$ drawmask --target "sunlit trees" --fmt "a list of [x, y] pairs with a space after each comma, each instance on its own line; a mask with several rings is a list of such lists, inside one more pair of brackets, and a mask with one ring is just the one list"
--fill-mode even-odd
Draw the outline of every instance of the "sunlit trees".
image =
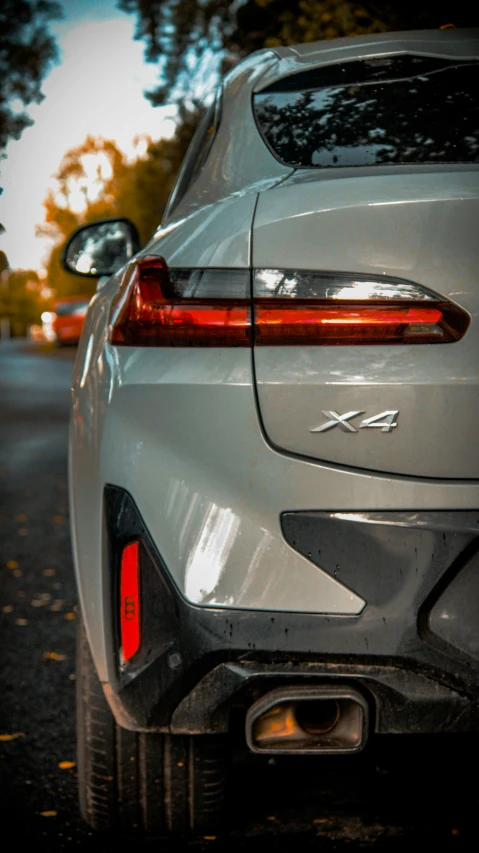
[[[145, 149], [133, 162], [129, 162], [114, 141], [89, 137], [81, 144], [66, 153], [57, 172], [55, 190], [48, 193], [45, 202], [45, 223], [37, 230], [52, 241], [53, 245], [47, 266], [47, 283], [59, 296], [78, 293], [79, 281], [77, 277], [66, 272], [61, 265], [61, 254], [66, 239], [79, 224], [104, 217], [127, 216], [137, 225], [143, 245], [149, 240], [159, 225], [176, 176], [197, 122], [196, 114], [183, 115], [174, 137], [154, 142], [148, 141]], [[86, 279], [81, 284], [82, 292], [93, 293], [95, 284]]]

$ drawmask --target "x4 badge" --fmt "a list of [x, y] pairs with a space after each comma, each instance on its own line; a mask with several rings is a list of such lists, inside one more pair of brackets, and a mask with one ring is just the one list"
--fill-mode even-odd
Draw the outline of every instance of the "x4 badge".
[[[337, 426], [342, 430], [346, 432], [358, 432], [357, 428], [353, 426], [349, 421], [353, 418], [365, 414], [365, 411], [351, 411], [341, 415], [332, 410], [322, 410], [323, 415], [330, 420], [325, 423], [309, 430], [312, 432], [325, 432]], [[381, 429], [382, 432], [390, 432], [398, 425], [395, 419], [399, 414], [399, 410], [386, 410], [374, 416], [362, 420], [358, 429], [370, 428], [374, 428]]]

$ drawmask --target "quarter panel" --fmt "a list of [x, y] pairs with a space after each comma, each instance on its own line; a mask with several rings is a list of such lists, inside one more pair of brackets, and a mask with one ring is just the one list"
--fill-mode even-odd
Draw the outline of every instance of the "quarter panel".
[[132, 495], [177, 586], [190, 602], [203, 605], [293, 611], [359, 613], [365, 602], [287, 546], [282, 536], [277, 509], [256, 482], [268, 483], [271, 477], [261, 461], [260, 448], [250, 448], [250, 434], [259, 432], [252, 390], [250, 353], [241, 349], [196, 350], [193, 360], [191, 350], [162, 350], [143, 352], [125, 348], [118, 352], [119, 380], [106, 417], [101, 456], [101, 480], [126, 488]]
[[199, 209], [187, 216], [159, 229], [141, 254], [157, 253], [164, 256], [170, 266], [193, 267], [247, 267], [250, 262], [250, 233], [257, 195], [254, 191], [246, 195], [232, 197]]
[[291, 167], [281, 164], [272, 154], [264, 142], [256, 126], [252, 108], [252, 87], [261, 79], [268, 68], [276, 67], [280, 64], [272, 51], [261, 51], [250, 56], [228, 74], [224, 80], [221, 121], [208, 157], [198, 176], [188, 189], [175, 211], [175, 216], [187, 213], [201, 206], [205, 206], [232, 195], [255, 193], [263, 187], [274, 185], [293, 172]]

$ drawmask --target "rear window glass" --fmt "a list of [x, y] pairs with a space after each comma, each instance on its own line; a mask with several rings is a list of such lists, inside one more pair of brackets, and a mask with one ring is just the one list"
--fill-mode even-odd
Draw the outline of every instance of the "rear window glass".
[[472, 163], [479, 162], [479, 63], [471, 62], [460, 63], [418, 56], [396, 56], [340, 64], [299, 73], [280, 80], [254, 96], [254, 112], [260, 131], [271, 150], [282, 162], [295, 167], [320, 168], [385, 164]]

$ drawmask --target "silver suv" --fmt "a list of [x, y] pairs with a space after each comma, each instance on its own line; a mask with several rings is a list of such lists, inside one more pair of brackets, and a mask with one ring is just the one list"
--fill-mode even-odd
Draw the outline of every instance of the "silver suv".
[[78, 644], [78, 763], [82, 814], [93, 827], [141, 827], [149, 833], [216, 833], [223, 815], [231, 727], [242, 728], [245, 748], [265, 755], [355, 753], [375, 734], [478, 731], [479, 670], [479, 317], [479, 31], [444, 30], [380, 35], [265, 50], [250, 56], [227, 76], [190, 146], [161, 227], [142, 251], [129, 220], [107, 220], [81, 227], [69, 240], [63, 260], [69, 271], [101, 278], [87, 316], [74, 371], [69, 465], [73, 546], [82, 616]]

